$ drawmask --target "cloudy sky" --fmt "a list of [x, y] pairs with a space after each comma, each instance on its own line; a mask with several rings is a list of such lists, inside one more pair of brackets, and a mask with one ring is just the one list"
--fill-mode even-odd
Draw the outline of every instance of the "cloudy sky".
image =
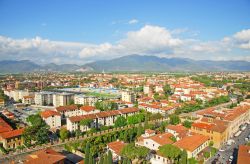
[[189, 58], [199, 60], [243, 60], [250, 61], [250, 1], [246, 0], [211, 0], [206, 2], [197, 0], [183, 1], [185, 0], [166, 0], [162, 1], [158, 0], [150, 1], [130, 0], [122, 1], [76, 0], [72, 1], [60, 0], [42, 0], [38, 1], [18, 0], [0, 0], [0, 60], [30, 60], [42, 64], [53, 62], [58, 64], [63, 63], [69, 63], [82, 64], [98, 60], [110, 59], [126, 55], [136, 54], [147, 55], [153, 55], [163, 57], [172, 57]]

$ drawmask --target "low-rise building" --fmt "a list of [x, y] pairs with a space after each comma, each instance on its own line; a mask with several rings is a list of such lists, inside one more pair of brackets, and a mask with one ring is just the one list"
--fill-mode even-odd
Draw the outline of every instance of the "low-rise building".
[[124, 147], [124, 146], [128, 145], [122, 141], [115, 141], [107, 144], [107, 148], [108, 152], [110, 150], [112, 154], [113, 158], [114, 163], [115, 162], [119, 162], [117, 161], [121, 160], [121, 152]]
[[22, 146], [23, 144], [23, 140], [22, 136], [24, 129], [15, 129], [17, 130], [13, 130], [2, 133], [0, 133], [0, 142], [5, 149], [14, 149], [18, 147], [18, 146]]
[[[67, 130], [72, 131], [79, 129], [82, 131], [86, 131], [87, 130], [91, 127], [95, 127], [97, 128], [101, 126], [110, 126], [114, 125], [115, 120], [120, 116], [122, 116], [126, 118], [139, 112], [139, 109], [137, 108], [126, 108], [118, 110], [107, 111], [91, 114], [76, 116], [74, 116], [67, 118]], [[90, 127], [80, 125], [80, 121], [85, 119], [91, 119], [92, 121]]]
[[34, 97], [35, 99], [34, 95], [29, 95], [31, 96], [23, 96], [22, 101], [22, 103], [27, 104], [34, 104], [35, 102]]
[[183, 138], [188, 135], [189, 130], [185, 127], [181, 125], [168, 125], [165, 129], [166, 132], [173, 134], [176, 139], [179, 140]]
[[80, 111], [77, 106], [78, 105], [68, 105], [64, 106], [60, 106], [54, 109], [61, 114], [62, 118], [63, 119], [69, 117], [76, 116], [80, 115]]
[[96, 107], [90, 106], [83, 106], [79, 108], [81, 109], [80, 110], [79, 115], [84, 115], [98, 113], [100, 112], [100, 110], [95, 108]]
[[98, 98], [93, 96], [88, 96], [84, 95], [80, 94], [82, 95], [75, 95], [74, 98], [74, 103], [77, 104], [85, 105], [94, 106], [97, 101], [98, 101]]
[[29, 154], [26, 158], [24, 162], [24, 164], [55, 164], [64, 164], [66, 159], [66, 156], [50, 148], [45, 148], [47, 149], [40, 150], [31, 154]]
[[250, 146], [242, 145], [240, 145], [238, 151], [237, 164], [245, 164], [249, 162], [250, 160]]
[[59, 112], [50, 110], [47, 110], [40, 113], [40, 114], [42, 118], [45, 122], [46, 124], [50, 126], [50, 128], [60, 128], [61, 126], [61, 116]]
[[178, 141], [173, 144], [174, 145], [178, 147], [182, 150], [186, 150], [187, 152], [187, 156], [188, 158], [192, 158], [192, 157], [196, 158], [199, 153], [207, 147], [209, 146], [209, 137], [203, 135], [197, 134], [193, 134], [195, 135], [187, 136]]

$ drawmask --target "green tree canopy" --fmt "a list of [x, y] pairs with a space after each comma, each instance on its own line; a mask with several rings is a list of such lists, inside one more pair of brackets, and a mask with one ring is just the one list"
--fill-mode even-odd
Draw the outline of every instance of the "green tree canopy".
[[60, 138], [63, 140], [67, 139], [69, 137], [69, 133], [67, 129], [63, 128], [61, 128], [59, 134], [60, 134]]
[[114, 124], [115, 124], [115, 127], [120, 127], [128, 125], [127, 124], [127, 119], [126, 121], [125, 117], [121, 116], [117, 118]]
[[178, 115], [173, 114], [171, 115], [170, 116], [170, 124], [175, 125], [179, 124], [180, 123], [180, 119]]
[[175, 160], [179, 158], [181, 154], [181, 150], [177, 147], [173, 145], [169, 144], [165, 144], [167, 145], [164, 145], [160, 147], [159, 148], [160, 153], [164, 156], [164, 157], [169, 158], [173, 160]]

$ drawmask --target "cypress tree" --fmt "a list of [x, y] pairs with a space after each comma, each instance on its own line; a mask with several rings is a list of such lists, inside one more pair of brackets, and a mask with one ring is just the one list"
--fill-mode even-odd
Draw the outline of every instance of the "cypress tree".
[[104, 164], [104, 159], [102, 154], [100, 158], [99, 164]]
[[90, 147], [89, 143], [87, 143], [85, 149], [85, 156], [84, 163], [86, 164], [90, 164]]
[[113, 162], [112, 155], [111, 151], [108, 151], [108, 161], [107, 159], [108, 164], [112, 164]]

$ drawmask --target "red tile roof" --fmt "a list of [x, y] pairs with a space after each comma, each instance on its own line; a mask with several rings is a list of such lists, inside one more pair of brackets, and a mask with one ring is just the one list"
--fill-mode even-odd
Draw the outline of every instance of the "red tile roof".
[[188, 151], [192, 152], [207, 141], [209, 140], [209, 137], [203, 135], [197, 134], [195, 134], [191, 136], [187, 136], [173, 144], [176, 146], [182, 149], [184, 149]]
[[60, 161], [63, 161], [66, 157], [60, 153], [59, 153], [54, 150], [50, 148], [46, 148], [48, 149], [41, 150], [27, 156], [26, 161], [23, 163], [28, 164], [54, 164]]
[[0, 117], [0, 133], [7, 132], [13, 130], [13, 128], [6, 122]]
[[22, 135], [24, 131], [23, 127], [22, 129], [18, 129], [6, 132], [2, 133], [0, 133], [0, 136], [5, 139], [16, 137]]
[[118, 110], [106, 111], [103, 112], [92, 114], [83, 115], [79, 116], [75, 116], [69, 117], [69, 120], [72, 122], [78, 122], [85, 119], [89, 119], [102, 118], [111, 116], [115, 116], [117, 115], [131, 113], [137, 112], [140, 110], [137, 108], [126, 108]]
[[122, 141], [115, 141], [107, 144], [108, 148], [112, 149], [117, 155], [121, 155], [121, 151], [123, 148], [123, 147], [127, 145], [127, 144]]
[[50, 110], [45, 110], [47, 111], [44, 111], [40, 113], [41, 117], [46, 118], [57, 115], [57, 116], [61, 116], [59, 112]]
[[90, 112], [96, 109], [95, 107], [91, 106], [81, 106], [80, 109], [87, 112]]
[[68, 105], [66, 106], [61, 106], [56, 108], [56, 109], [58, 112], [67, 111], [74, 110], [78, 109], [77, 105]]
[[250, 146], [240, 145], [239, 148], [238, 153], [237, 164], [244, 164], [249, 163], [246, 161], [250, 161]]
[[164, 133], [162, 134], [158, 134], [148, 138], [149, 139], [151, 139], [161, 145], [170, 144], [174, 143], [174, 141], [169, 138], [173, 136], [171, 133]]

